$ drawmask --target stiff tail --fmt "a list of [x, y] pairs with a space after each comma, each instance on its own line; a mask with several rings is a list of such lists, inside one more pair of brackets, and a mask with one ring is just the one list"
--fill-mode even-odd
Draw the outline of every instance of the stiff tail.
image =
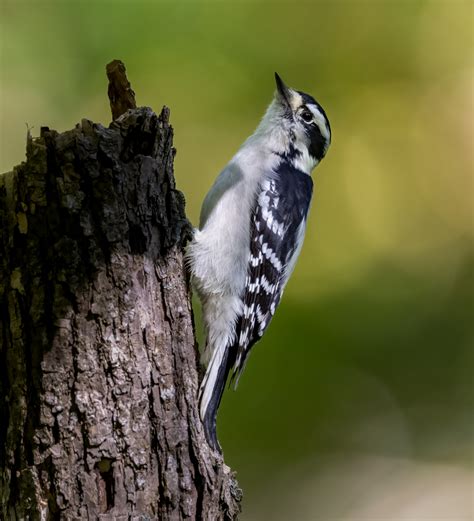
[[211, 359], [200, 387], [199, 396], [199, 400], [200, 414], [204, 427], [206, 438], [210, 446], [215, 450], [221, 453], [221, 449], [217, 439], [216, 426], [216, 417], [218, 408], [220, 404], [225, 385], [232, 363], [232, 358], [230, 355], [230, 345], [221, 345], [213, 351]]

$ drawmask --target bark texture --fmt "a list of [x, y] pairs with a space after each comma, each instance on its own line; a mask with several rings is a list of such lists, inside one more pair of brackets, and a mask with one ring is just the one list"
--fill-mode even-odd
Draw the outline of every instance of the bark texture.
[[74, 130], [61, 134], [43, 127], [39, 138], [28, 137], [26, 162], [0, 177], [0, 519], [205, 520], [236, 519], [241, 495], [233, 474], [219, 455], [211, 452], [203, 435], [196, 402], [198, 385], [197, 356], [188, 283], [183, 263], [183, 246], [191, 231], [184, 212], [184, 197], [174, 188], [172, 132], [166, 107], [158, 117], [148, 107], [128, 111], [107, 128], [84, 119]]
[[126, 69], [124, 63], [120, 60], [114, 60], [105, 66], [108, 79], [109, 79], [108, 94], [112, 115], [112, 119], [115, 120], [127, 111], [127, 110], [136, 108], [135, 94], [126, 75]]

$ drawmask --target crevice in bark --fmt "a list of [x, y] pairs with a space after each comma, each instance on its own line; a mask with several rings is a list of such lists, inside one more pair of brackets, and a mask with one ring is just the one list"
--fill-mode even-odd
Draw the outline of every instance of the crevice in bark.
[[96, 470], [98, 494], [99, 509], [100, 513], [105, 513], [114, 508], [114, 494], [115, 496], [114, 485], [113, 460], [110, 458], [103, 458], [98, 462], [96, 464]]

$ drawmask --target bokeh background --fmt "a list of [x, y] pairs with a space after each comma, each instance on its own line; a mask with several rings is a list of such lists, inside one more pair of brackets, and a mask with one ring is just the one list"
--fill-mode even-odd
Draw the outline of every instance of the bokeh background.
[[175, 165], [178, 186], [186, 195], [188, 217], [197, 224], [201, 202], [213, 179], [257, 124], [274, 91], [273, 72], [277, 70], [288, 84], [315, 96], [326, 109], [333, 128], [333, 143], [326, 159], [315, 171], [315, 193], [304, 250], [272, 326], [251, 356], [237, 393], [226, 392], [219, 417], [220, 438], [228, 464], [234, 469], [245, 492], [242, 521], [419, 520], [473, 520], [472, 492], [473, 321], [473, 154], [473, 2], [460, 0], [213, 1], [160, 2], [1, 0], [0, 172], [23, 160], [27, 124], [36, 135], [43, 124], [63, 132], [84, 117], [106, 124], [110, 121], [104, 65], [114, 57], [124, 60], [139, 103], [159, 110], [164, 103], [170, 107], [178, 152]]

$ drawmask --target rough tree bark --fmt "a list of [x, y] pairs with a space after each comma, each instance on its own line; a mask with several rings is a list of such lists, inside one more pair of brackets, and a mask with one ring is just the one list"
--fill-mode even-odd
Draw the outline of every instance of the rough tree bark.
[[[182, 194], [174, 188], [172, 131], [167, 107], [157, 116], [149, 107], [128, 110], [107, 128], [84, 119], [75, 129], [61, 134], [43, 127], [39, 138], [28, 137], [26, 162], [0, 177], [0, 519], [205, 520], [236, 519], [241, 494], [232, 472], [205, 442], [197, 411], [198, 366], [188, 282], [183, 263], [183, 246], [190, 233]], [[112, 109], [124, 100], [111, 97]]]

